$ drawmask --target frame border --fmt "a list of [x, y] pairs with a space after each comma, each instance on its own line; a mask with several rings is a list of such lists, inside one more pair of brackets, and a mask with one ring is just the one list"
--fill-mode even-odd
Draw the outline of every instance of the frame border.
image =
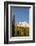
[[[33, 2], [15, 2], [9, 1], [5, 1], [4, 3], [4, 44], [8, 44], [19, 43], [34, 43], [35, 41], [35, 3]], [[8, 4], [24, 4], [29, 5], [33, 5], [33, 40], [25, 41], [11, 41], [11, 42], [7, 39], [9, 39], [8, 36]], [[5, 26], [5, 21], [6, 21], [6, 22], [6, 27]], [[5, 20], [5, 17], [6, 15], [6, 19], [7, 20]], [[5, 31], [5, 28], [7, 29]]]

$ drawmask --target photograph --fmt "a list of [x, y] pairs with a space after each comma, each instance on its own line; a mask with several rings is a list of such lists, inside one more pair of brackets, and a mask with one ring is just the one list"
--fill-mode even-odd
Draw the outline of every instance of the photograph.
[[22, 36], [29, 36], [29, 32], [30, 34], [29, 30], [30, 26], [29, 21], [29, 9], [31, 8], [27, 7], [18, 7], [14, 6], [10, 8], [11, 10], [10, 9], [11, 15], [9, 15], [13, 18], [11, 19], [12, 21], [12, 36], [14, 37], [17, 36], [15, 37]]

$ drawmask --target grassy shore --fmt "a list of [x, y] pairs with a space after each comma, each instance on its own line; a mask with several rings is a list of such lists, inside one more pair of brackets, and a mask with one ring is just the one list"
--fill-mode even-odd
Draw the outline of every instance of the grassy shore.
[[14, 36], [29, 36], [29, 27], [19, 27], [15, 26], [15, 31]]

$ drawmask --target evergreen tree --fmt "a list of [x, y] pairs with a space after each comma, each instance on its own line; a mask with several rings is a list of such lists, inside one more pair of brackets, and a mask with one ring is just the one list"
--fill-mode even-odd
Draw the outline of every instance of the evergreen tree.
[[13, 15], [12, 27], [12, 36], [14, 36], [15, 30], [15, 15]]

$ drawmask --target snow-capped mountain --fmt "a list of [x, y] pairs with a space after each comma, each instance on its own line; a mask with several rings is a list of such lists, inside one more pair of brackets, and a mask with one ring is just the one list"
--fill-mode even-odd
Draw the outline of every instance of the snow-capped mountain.
[[26, 26], [27, 27], [31, 26], [26, 22], [20, 22], [15, 25], [19, 26], [24, 27]]

